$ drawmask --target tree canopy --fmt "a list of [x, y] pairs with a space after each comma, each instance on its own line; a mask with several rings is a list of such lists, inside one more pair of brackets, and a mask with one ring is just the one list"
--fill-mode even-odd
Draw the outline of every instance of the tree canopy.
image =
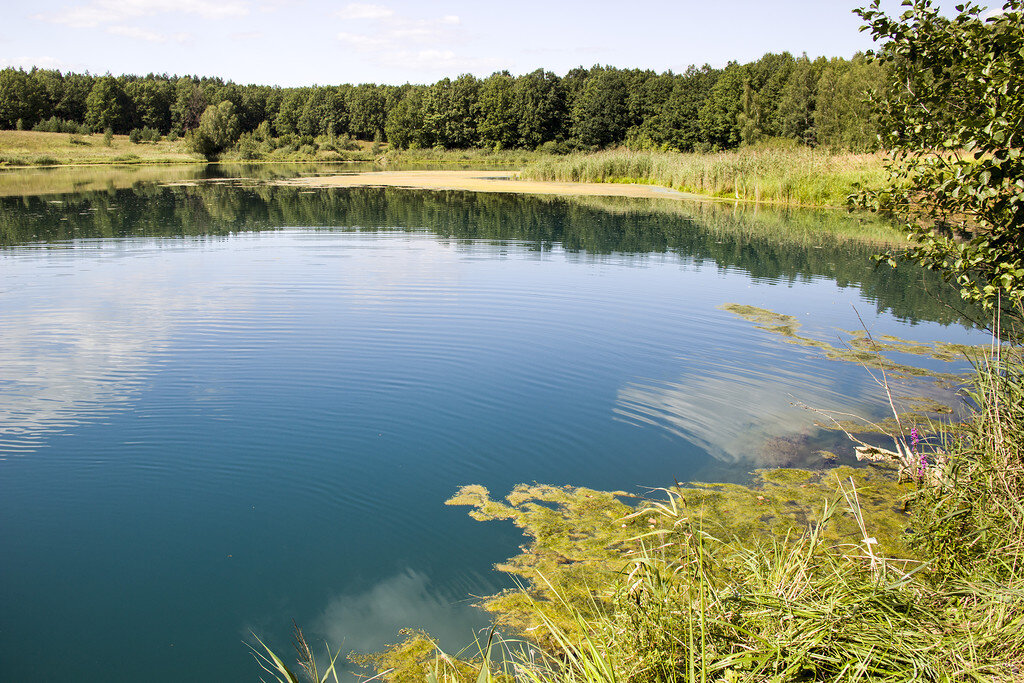
[[[876, 208], [893, 211], [903, 219], [915, 243], [903, 256], [938, 272], [959, 287], [963, 297], [991, 308], [1003, 302], [1019, 306], [1024, 300], [1024, 163], [1021, 154], [1024, 137], [1024, 0], [1008, 0], [1000, 11], [986, 17], [976, 4], [961, 5], [953, 18], [942, 16], [931, 0], [907, 0], [908, 9], [899, 17], [890, 17], [881, 10], [879, 0], [857, 11], [881, 47], [872, 57], [891, 72], [891, 92], [876, 98], [883, 144], [893, 154], [890, 189], [861, 198]], [[888, 255], [893, 266], [897, 257]]]
[[0, 69], [0, 127], [54, 129], [53, 122], [123, 133], [144, 127], [181, 136], [196, 129], [206, 108], [227, 101], [232, 103], [241, 133], [254, 133], [265, 121], [275, 135], [299, 138], [296, 144], [309, 144], [318, 136], [344, 136], [385, 140], [397, 147], [472, 147], [587, 149], [625, 144], [635, 147], [682, 151], [724, 149], [778, 135], [806, 142], [868, 151], [877, 145], [873, 115], [863, 104], [869, 90], [884, 74], [884, 64], [860, 58], [809, 61], [806, 57], [770, 53], [749, 64], [732, 63], [724, 69], [694, 66], [681, 73], [599, 66], [575, 68], [563, 77], [542, 69], [518, 76], [502, 71], [483, 79], [467, 74], [430, 84], [394, 86], [368, 83], [289, 88], [237, 84], [216, 78], [159, 74], [118, 76], [65, 73], [51, 69]]

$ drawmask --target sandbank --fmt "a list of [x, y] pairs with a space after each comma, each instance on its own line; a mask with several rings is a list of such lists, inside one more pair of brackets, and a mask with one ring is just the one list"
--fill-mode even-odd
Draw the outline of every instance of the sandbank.
[[391, 187], [436, 190], [460, 190], [480, 192], [539, 194], [547, 195], [610, 196], [650, 198], [673, 198], [680, 199], [697, 197], [659, 186], [618, 183], [584, 183], [520, 180], [518, 171], [411, 170], [407, 171], [382, 171], [306, 177], [275, 180], [273, 184], [314, 188], [351, 187]]

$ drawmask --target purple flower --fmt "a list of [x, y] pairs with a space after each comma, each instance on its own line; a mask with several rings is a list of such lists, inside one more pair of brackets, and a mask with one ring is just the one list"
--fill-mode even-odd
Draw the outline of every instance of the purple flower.
[[918, 454], [918, 472], [919, 478], [923, 478], [928, 464], [926, 454], [922, 451], [918, 452], [918, 447], [920, 443], [920, 435], [915, 425], [911, 430], [911, 451]]

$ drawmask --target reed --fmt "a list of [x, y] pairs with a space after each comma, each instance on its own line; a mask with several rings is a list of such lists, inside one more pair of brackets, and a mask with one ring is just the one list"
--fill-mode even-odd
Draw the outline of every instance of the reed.
[[797, 206], [844, 206], [848, 196], [859, 188], [880, 189], [885, 178], [884, 157], [878, 154], [839, 153], [796, 145], [766, 144], [717, 153], [677, 153], [618, 149], [589, 154], [576, 154], [542, 159], [523, 170], [523, 178], [569, 182], [621, 182], [655, 184], [684, 192], [723, 198]]

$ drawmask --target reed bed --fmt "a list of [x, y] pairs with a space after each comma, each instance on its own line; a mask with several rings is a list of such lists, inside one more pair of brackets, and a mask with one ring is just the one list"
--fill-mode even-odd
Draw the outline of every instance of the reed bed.
[[798, 206], [844, 206], [848, 196], [859, 188], [880, 188], [885, 180], [884, 157], [879, 154], [836, 153], [825, 150], [793, 145], [764, 145], [717, 153], [674, 153], [618, 149], [589, 154], [577, 154], [542, 159], [523, 170], [522, 178], [568, 182], [624, 182], [654, 184], [684, 192], [732, 199]]

